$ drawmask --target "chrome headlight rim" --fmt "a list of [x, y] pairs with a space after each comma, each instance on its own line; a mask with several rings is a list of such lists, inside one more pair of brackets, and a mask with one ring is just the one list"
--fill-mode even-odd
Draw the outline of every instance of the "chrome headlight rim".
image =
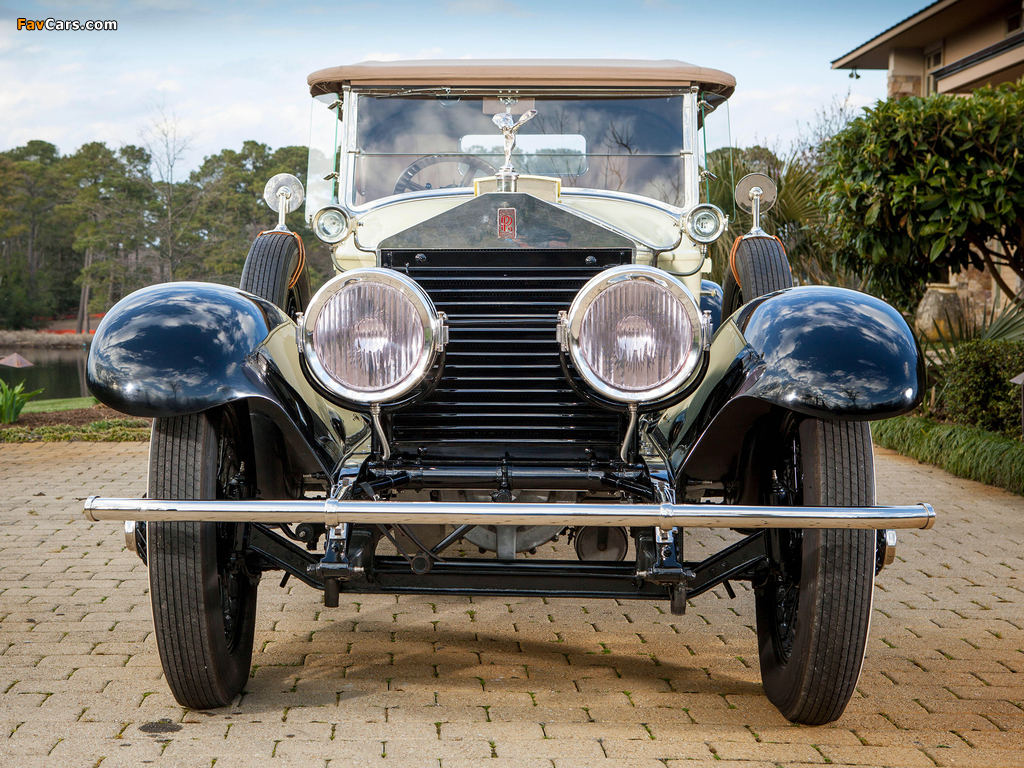
[[[329, 205], [322, 208], [314, 215], [311, 223], [311, 227], [316, 237], [323, 242], [327, 244], [332, 245], [339, 243], [346, 239], [351, 232], [352, 228], [351, 219], [349, 215], [341, 206], [335, 205]], [[339, 213], [346, 224], [340, 234], [335, 236], [326, 236], [321, 229], [320, 223], [324, 215], [329, 212], [334, 212]]]
[[[704, 343], [705, 328], [698, 305], [692, 294], [680, 280], [655, 267], [636, 265], [623, 265], [605, 270], [587, 282], [574, 299], [564, 319], [564, 345], [574, 366], [589, 387], [607, 399], [626, 404], [637, 404], [657, 402], [678, 392], [699, 371]], [[597, 375], [586, 360], [581, 347], [580, 335], [584, 319], [591, 305], [609, 287], [629, 280], [641, 280], [656, 284], [681, 302], [690, 321], [691, 330], [688, 349], [682, 365], [677, 373], [656, 387], [640, 391], [623, 390], [610, 385]]]
[[[303, 317], [300, 328], [301, 348], [306, 366], [319, 386], [346, 401], [360, 405], [388, 404], [402, 398], [425, 380], [433, 367], [443, 346], [444, 334], [444, 317], [436, 309], [426, 292], [412, 279], [395, 271], [378, 268], [358, 268], [336, 276], [323, 285], [311, 300]], [[317, 319], [328, 301], [346, 287], [359, 282], [383, 284], [399, 291], [410, 300], [420, 319], [423, 331], [423, 337], [418, 361], [403, 378], [389, 387], [372, 392], [347, 387], [331, 375], [317, 353], [313, 341]]]
[[[690, 210], [684, 217], [684, 227], [688, 237], [694, 242], [700, 245], [708, 245], [719, 239], [724, 233], [727, 226], [727, 219], [722, 210], [712, 203], [701, 203]], [[694, 222], [697, 215], [708, 210], [714, 214], [717, 220], [717, 227], [713, 235], [707, 236], [697, 234]]]

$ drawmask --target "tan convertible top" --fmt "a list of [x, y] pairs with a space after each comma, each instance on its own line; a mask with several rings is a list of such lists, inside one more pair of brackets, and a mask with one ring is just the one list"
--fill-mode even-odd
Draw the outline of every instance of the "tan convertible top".
[[385, 62], [367, 61], [356, 64], [329, 68], [312, 73], [307, 79], [312, 95], [335, 92], [343, 83], [355, 86], [463, 87], [600, 87], [634, 88], [657, 87], [685, 87], [695, 84], [725, 96], [731, 95], [736, 85], [735, 77], [727, 73], [674, 60], [558, 60], [420, 60]]

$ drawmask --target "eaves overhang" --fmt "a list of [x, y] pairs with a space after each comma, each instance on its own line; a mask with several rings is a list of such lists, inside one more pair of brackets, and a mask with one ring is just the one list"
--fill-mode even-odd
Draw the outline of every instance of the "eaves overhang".
[[937, 0], [916, 13], [894, 25], [831, 63], [832, 69], [888, 69], [889, 55], [894, 48], [920, 49], [942, 39], [951, 32], [962, 29], [1005, 6], [1005, 0]]

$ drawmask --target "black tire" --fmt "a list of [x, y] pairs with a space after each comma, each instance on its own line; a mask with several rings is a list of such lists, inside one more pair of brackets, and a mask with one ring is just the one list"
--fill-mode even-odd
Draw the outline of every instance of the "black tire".
[[[242, 568], [244, 551], [237, 542], [244, 541], [245, 527], [238, 524], [183, 522], [151, 522], [148, 527], [148, 551], [151, 598], [156, 641], [163, 670], [172, 693], [179, 704], [196, 710], [226, 706], [241, 692], [249, 676], [255, 627], [257, 585]], [[225, 498], [229, 481], [239, 473], [241, 461], [238, 451], [239, 432], [230, 410], [154, 420], [150, 450], [149, 499], [202, 499]]]
[[[298, 237], [285, 232], [266, 232], [256, 238], [249, 251], [240, 280], [240, 288], [272, 302], [294, 319], [307, 307], [311, 293], [308, 273]], [[254, 463], [255, 477], [262, 499], [295, 498], [301, 493], [291, 472], [287, 469], [281, 433], [266, 416], [253, 416], [251, 423], [252, 442], [256, 449]], [[296, 269], [302, 267], [295, 285], [289, 286]]]
[[[808, 725], [819, 725], [838, 720], [853, 695], [862, 666], [867, 641], [875, 573], [876, 532], [872, 530], [810, 529], [772, 531], [782, 567], [755, 589], [757, 629], [762, 680], [766, 695], [788, 720]], [[802, 490], [796, 489], [797, 502], [807, 506], [857, 506], [874, 504], [873, 456], [868, 424], [807, 419], [792, 431], [783, 452], [800, 457], [796, 461], [803, 476]], [[792, 472], [792, 462], [780, 465], [778, 473]]]
[[[305, 310], [311, 294], [308, 272], [298, 238], [290, 233], [278, 232], [267, 232], [256, 238], [251, 246], [244, 265], [239, 286], [243, 290], [250, 292], [275, 304], [292, 317]], [[301, 270], [295, 285], [289, 286], [291, 279], [301, 264]]]
[[769, 237], [738, 238], [733, 259], [739, 276], [738, 284], [731, 267], [727, 264], [723, 286], [723, 319], [728, 318], [745, 303], [757, 297], [793, 286], [792, 274], [786, 253], [777, 239]]

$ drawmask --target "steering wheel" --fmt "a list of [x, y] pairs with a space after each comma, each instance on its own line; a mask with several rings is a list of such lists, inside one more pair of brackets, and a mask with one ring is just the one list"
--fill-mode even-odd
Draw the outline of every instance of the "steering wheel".
[[469, 186], [476, 175], [475, 171], [483, 172], [483, 175], [496, 175], [496, 169], [489, 163], [474, 155], [465, 154], [455, 155], [427, 155], [416, 160], [406, 167], [398, 178], [394, 187], [393, 194], [399, 194], [414, 191], [421, 191], [433, 187], [419, 184], [412, 180], [419, 172], [430, 166], [449, 163], [454, 164], [466, 164], [468, 169], [456, 182], [437, 188], [448, 188]]

